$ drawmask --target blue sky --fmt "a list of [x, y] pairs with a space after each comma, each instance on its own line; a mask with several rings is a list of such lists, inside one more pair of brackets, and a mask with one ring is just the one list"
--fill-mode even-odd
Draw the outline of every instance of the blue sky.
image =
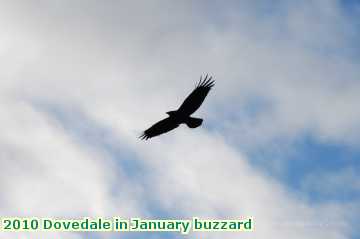
[[[231, 217], [250, 215], [256, 218], [257, 230], [243, 237], [260, 238], [359, 238], [358, 226], [360, 210], [359, 137], [360, 133], [359, 33], [360, 5], [359, 1], [280, 1], [273, 5], [265, 1], [206, 1], [169, 3], [165, 1], [109, 1], [104, 2], [90, 1], [35, 2], [5, 1], [0, 13], [0, 51], [2, 55], [0, 77], [1, 118], [0, 157], [2, 166], [0, 189], [7, 193], [0, 196], [0, 215], [51, 217], [113, 216], [154, 218]], [[144, 129], [166, 116], [164, 112], [175, 109], [192, 90], [199, 77], [206, 72], [212, 75], [217, 83], [201, 107], [193, 116], [205, 119], [202, 127], [192, 130], [182, 126], [167, 134], [145, 142], [137, 139]], [[46, 238], [63, 237], [63, 232], [45, 234], [0, 234], [0, 238]], [[114, 238], [120, 235], [115, 233], [67, 233], [67, 238]], [[184, 236], [172, 233], [129, 234], [124, 237], [179, 238]], [[191, 234], [185, 237], [219, 238], [219, 233], [200, 235]], [[238, 238], [238, 234], [226, 234], [226, 238]], [[331, 224], [329, 220], [339, 220], [338, 225]]]
[[359, 170], [358, 160], [360, 156], [360, 152], [356, 149], [342, 145], [320, 143], [308, 136], [304, 136], [297, 140], [291, 147], [290, 153], [283, 158], [283, 156], [279, 153], [275, 156], [282, 158], [282, 160], [288, 160], [282, 172], [271, 171], [268, 167], [263, 167], [263, 161], [274, 156], [273, 152], [267, 152], [262, 150], [253, 153], [253, 157], [255, 166], [286, 183], [289, 188], [294, 191], [304, 193], [309, 200], [314, 202], [323, 201], [342, 201], [349, 202], [359, 200], [359, 191], [353, 189], [353, 185], [343, 184], [341, 188], [337, 188], [337, 184], [333, 186], [331, 194], [322, 195], [322, 192], [315, 189], [303, 189], [301, 183], [306, 176], [314, 174], [334, 173], [335, 174], [340, 171], [345, 170], [350, 168], [356, 172]]

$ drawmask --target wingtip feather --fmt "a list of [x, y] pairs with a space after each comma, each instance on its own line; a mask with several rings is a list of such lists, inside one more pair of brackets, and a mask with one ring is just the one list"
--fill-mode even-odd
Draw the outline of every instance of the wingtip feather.
[[150, 137], [144, 133], [138, 137], [140, 140], [148, 140]]
[[202, 81], [202, 76], [200, 76], [200, 79], [196, 85], [196, 87], [199, 87]]
[[214, 77], [207, 75], [209, 74], [206, 74], [204, 79], [202, 79], [202, 76], [200, 76], [200, 80], [197, 85], [196, 87], [198, 88], [199, 87], [211, 88], [212, 87], [215, 85], [215, 81], [211, 79]]

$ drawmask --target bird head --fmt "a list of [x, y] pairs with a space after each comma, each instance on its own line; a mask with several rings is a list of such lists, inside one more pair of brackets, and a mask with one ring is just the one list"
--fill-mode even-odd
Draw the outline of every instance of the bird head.
[[176, 111], [169, 111], [165, 113], [169, 115], [169, 116], [173, 116], [178, 112]]

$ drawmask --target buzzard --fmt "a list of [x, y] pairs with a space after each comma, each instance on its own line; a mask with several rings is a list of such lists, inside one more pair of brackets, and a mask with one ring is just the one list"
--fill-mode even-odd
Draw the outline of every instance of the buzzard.
[[180, 124], [185, 123], [188, 127], [193, 128], [199, 127], [202, 123], [203, 119], [191, 117], [192, 114], [200, 107], [210, 90], [214, 86], [214, 82], [210, 76], [209, 78], [207, 74], [203, 80], [200, 76], [200, 80], [191, 94], [187, 97], [179, 108], [175, 111], [171, 111], [167, 112], [168, 117], [156, 123], [146, 130], [143, 133], [139, 138], [147, 140], [148, 139], [170, 131], [178, 127]]

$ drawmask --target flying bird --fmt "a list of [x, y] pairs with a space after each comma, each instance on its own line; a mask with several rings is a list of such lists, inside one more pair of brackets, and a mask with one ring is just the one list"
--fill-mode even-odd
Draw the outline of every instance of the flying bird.
[[176, 128], [181, 124], [184, 123], [190, 128], [194, 128], [198, 127], [203, 123], [203, 119], [191, 117], [192, 114], [200, 107], [210, 90], [214, 86], [214, 82], [210, 76], [209, 78], [207, 74], [203, 80], [201, 76], [200, 80], [190, 95], [186, 98], [182, 104], [177, 110], [173, 111], [165, 112], [170, 116], [156, 123], [142, 133], [143, 134], [138, 138], [147, 140], [151, 138], [170, 131]]

